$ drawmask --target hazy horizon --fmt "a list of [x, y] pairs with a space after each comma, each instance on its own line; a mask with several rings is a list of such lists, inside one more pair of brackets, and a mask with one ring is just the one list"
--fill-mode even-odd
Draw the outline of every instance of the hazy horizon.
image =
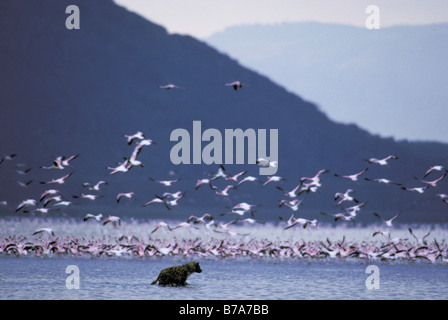
[[280, 2], [271, 0], [258, 1], [254, 0], [248, 0], [242, 1], [232, 0], [221, 2], [201, 0], [197, 1], [168, 0], [162, 2], [150, 0], [114, 0], [115, 3], [128, 9], [155, 23], [164, 26], [169, 33], [174, 33], [190, 35], [199, 39], [204, 39], [217, 32], [222, 31], [228, 27], [241, 25], [256, 24], [274, 25], [286, 22], [314, 22], [343, 24], [361, 27], [365, 27], [365, 21], [369, 15], [365, 9], [370, 5], [376, 5], [380, 11], [380, 28], [402, 25], [423, 25], [443, 23], [448, 22], [448, 2], [441, 0], [422, 1], [414, 0], [400, 0], [392, 2], [385, 0], [378, 0], [373, 3], [367, 0], [345, 0], [336, 2], [325, 0], [308, 1], [304, 0], [284, 0]]

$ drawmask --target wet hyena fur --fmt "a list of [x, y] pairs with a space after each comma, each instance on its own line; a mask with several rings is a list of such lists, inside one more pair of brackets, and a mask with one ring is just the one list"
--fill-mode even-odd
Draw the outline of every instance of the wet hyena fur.
[[192, 262], [179, 266], [175, 266], [164, 269], [160, 272], [156, 280], [151, 283], [152, 285], [158, 283], [163, 286], [168, 285], [179, 286], [183, 286], [187, 284], [186, 281], [189, 276], [194, 272], [201, 273], [202, 271], [200, 267], [198, 262]]

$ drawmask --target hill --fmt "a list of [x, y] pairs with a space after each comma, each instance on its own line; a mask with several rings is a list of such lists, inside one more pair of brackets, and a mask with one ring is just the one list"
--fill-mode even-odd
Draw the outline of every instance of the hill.
[[[375, 136], [356, 126], [333, 122], [313, 104], [288, 91], [265, 76], [242, 66], [236, 61], [204, 43], [188, 36], [171, 35], [163, 28], [106, 0], [89, 1], [85, 0], [69, 1], [3, 1], [0, 5], [0, 92], [1, 100], [0, 155], [17, 154], [12, 160], [4, 160], [0, 167], [0, 200], [8, 201], [8, 205], [0, 208], [3, 215], [25, 215], [22, 211], [14, 213], [17, 203], [27, 198], [39, 198], [42, 192], [51, 187], [59, 188], [67, 199], [78, 204], [54, 214], [83, 215], [88, 212], [148, 218], [179, 218], [208, 211], [216, 215], [237, 202], [264, 203], [257, 213], [259, 218], [276, 220], [279, 215], [290, 216], [288, 208], [278, 208], [278, 201], [284, 197], [272, 184], [265, 187], [241, 186], [227, 198], [216, 195], [207, 186], [195, 191], [194, 185], [205, 173], [216, 172], [219, 165], [192, 164], [175, 166], [171, 161], [170, 152], [175, 143], [169, 139], [174, 130], [184, 128], [193, 135], [193, 121], [201, 120], [202, 130], [213, 128], [224, 134], [225, 129], [279, 129], [279, 169], [276, 174], [289, 179], [282, 186], [291, 190], [303, 176], [311, 176], [323, 168], [331, 171], [324, 178], [321, 192], [307, 194], [303, 203], [303, 216], [323, 218], [317, 213], [322, 210], [335, 211], [333, 195], [353, 186], [358, 199], [369, 202], [368, 213], [359, 221], [371, 221], [373, 209], [385, 214], [397, 210], [404, 210], [403, 221], [428, 222], [446, 222], [446, 205], [432, 196], [441, 189], [434, 189], [431, 195], [419, 195], [403, 191], [399, 188], [379, 186], [366, 181], [356, 184], [334, 177], [333, 173], [349, 174], [369, 167], [369, 178], [386, 176], [407, 185], [421, 184], [412, 175], [421, 177], [428, 167], [438, 163], [446, 165], [448, 146], [440, 143], [414, 143]], [[112, 175], [106, 167], [112, 167], [131, 155], [134, 145], [128, 146], [125, 136], [140, 131], [157, 144], [145, 147], [138, 156], [145, 166], [132, 168], [129, 172]], [[141, 206], [157, 194], [179, 190], [188, 192], [180, 207], [169, 211], [161, 205]], [[90, 192], [82, 183], [95, 183], [100, 180], [108, 180], [99, 193], [105, 196], [95, 202], [71, 197]], [[80, 8], [80, 29], [68, 30], [65, 25], [67, 6], [74, 4]], [[39, 168], [50, 165], [57, 156], [68, 156], [80, 154], [65, 170]], [[367, 164], [363, 159], [373, 157], [381, 158], [393, 153], [400, 157], [387, 168]], [[226, 169], [234, 173], [249, 169], [248, 174], [258, 175], [258, 167], [254, 165], [226, 165]], [[181, 177], [181, 181], [169, 189], [150, 181], [147, 177], [162, 180]], [[39, 183], [73, 172], [64, 185], [58, 186]], [[116, 203], [115, 199], [117, 192], [136, 192], [135, 199]], [[251, 85], [236, 91], [222, 84], [237, 80]], [[186, 89], [162, 90], [159, 86], [174, 83]], [[20, 166], [33, 168], [25, 176], [16, 172]], [[32, 181], [27, 188], [21, 187], [16, 181]], [[227, 183], [221, 179], [215, 183], [222, 188]]]
[[399, 26], [383, 28], [376, 30], [345, 25], [307, 22], [309, 23], [287, 23], [275, 25], [249, 25], [229, 28], [206, 39], [207, 43], [237, 59], [242, 65], [260, 72], [291, 91], [316, 103], [332, 120], [343, 123], [355, 123], [370, 132], [401, 139], [448, 142], [448, 134], [445, 124], [448, 120], [445, 110], [445, 99], [443, 93], [448, 90], [448, 86], [444, 80], [448, 67], [444, 53], [448, 39], [448, 24], [413, 26]]

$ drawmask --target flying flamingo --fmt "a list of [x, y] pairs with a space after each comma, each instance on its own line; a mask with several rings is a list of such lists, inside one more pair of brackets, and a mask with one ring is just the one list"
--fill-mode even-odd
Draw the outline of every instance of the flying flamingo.
[[165, 85], [160, 85], [159, 88], [168, 90], [175, 89], [186, 89], [183, 87], [181, 87], [177, 85], [173, 84], [169, 84]]
[[88, 187], [89, 189], [90, 190], [95, 191], [99, 191], [102, 184], [107, 185], [108, 185], [108, 182], [103, 180], [99, 180], [95, 185], [93, 185], [87, 182], [82, 185], [84, 187]]
[[334, 197], [334, 199], [335, 201], [339, 199], [340, 198], [339, 202], [336, 204], [339, 205], [343, 202], [348, 201], [354, 201], [355, 203], [359, 203], [359, 201], [353, 197], [348, 194], [354, 191], [351, 189], [347, 189], [345, 193], [341, 193], [337, 192]]
[[284, 178], [279, 176], [270, 176], [264, 184], [263, 182], [263, 187], [270, 183], [271, 182], [277, 182], [284, 181], [288, 180]]
[[334, 176], [348, 179], [355, 182], [358, 181], [359, 176], [366, 172], [369, 169], [367, 168], [362, 171], [354, 174], [348, 175], [340, 175], [336, 173], [334, 173]]
[[448, 170], [448, 169], [447, 169], [443, 166], [439, 165], [435, 165], [435, 166], [430, 167], [425, 173], [424, 177], [428, 176], [431, 172], [436, 171], [440, 171], [445, 170], [446, 173]]
[[37, 202], [35, 199], [27, 199], [20, 202], [15, 211], [16, 212], [17, 212], [23, 208], [27, 206], [36, 206]]
[[54, 184], [52, 183], [60, 184], [64, 184], [66, 179], [70, 177], [73, 173], [70, 173], [62, 177], [57, 179], [53, 179], [47, 182], [39, 182], [42, 184]]
[[431, 187], [436, 187], [437, 183], [447, 176], [448, 172], [448, 171], [446, 172], [440, 177], [439, 178], [432, 181], [427, 181], [421, 180], [416, 177], [413, 177], [417, 180], [425, 184], [426, 184]]
[[55, 235], [53, 230], [50, 228], [39, 228], [37, 229], [31, 234], [34, 235], [46, 232], [47, 233], [53, 236]]
[[118, 193], [116, 199], [117, 203], [119, 203], [121, 198], [125, 197], [126, 198], [130, 199], [136, 194], [133, 192], [129, 192], [127, 193]]
[[237, 88], [243, 88], [243, 86], [247, 87], [251, 87], [249, 85], [245, 84], [244, 84], [240, 81], [234, 81], [232, 82], [223, 84], [226, 86], [230, 86], [233, 87], [235, 91], [239, 89]]
[[165, 186], [170, 186], [177, 182], [181, 180], [181, 178], [180, 178], [173, 180], [156, 180], [150, 177], [148, 177], [148, 179], [155, 182]]
[[103, 225], [109, 224], [107, 223], [112, 223], [114, 226], [121, 225], [121, 219], [119, 217], [115, 216], [110, 216], [105, 219], [104, 218]]
[[372, 163], [377, 164], [383, 166], [388, 166], [388, 161], [392, 159], [398, 159], [398, 156], [394, 155], [396, 154], [393, 154], [381, 159], [374, 158], [366, 159], [364, 160], [368, 162], [368, 163]]
[[401, 210], [399, 213], [394, 216], [390, 219], [389, 220], [385, 220], [377, 213], [373, 213], [376, 217], [385, 223], [387, 227], [392, 228], [392, 222], [397, 218], [398, 218], [401, 213]]
[[85, 221], [92, 220], [92, 219], [97, 221], [99, 222], [103, 219], [103, 215], [101, 213], [97, 215], [94, 215], [89, 213], [84, 217], [83, 221]]
[[138, 130], [135, 134], [129, 135], [124, 135], [124, 137], [128, 139], [127, 140], [128, 145], [131, 145], [134, 140], [136, 139], [141, 140], [145, 139], [143, 132], [139, 131]]

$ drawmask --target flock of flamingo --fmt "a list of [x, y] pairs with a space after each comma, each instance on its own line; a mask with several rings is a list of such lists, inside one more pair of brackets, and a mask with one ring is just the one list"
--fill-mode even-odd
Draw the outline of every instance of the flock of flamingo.
[[[413, 237], [415, 241], [391, 236], [394, 220], [400, 217], [400, 213], [386, 220], [377, 213], [373, 213], [381, 222], [384, 227], [375, 231], [370, 242], [362, 241], [321, 241], [263, 240], [251, 238], [249, 233], [238, 232], [237, 225], [242, 224], [247, 225], [264, 224], [255, 218], [259, 205], [240, 202], [230, 207], [221, 217], [233, 216], [230, 221], [220, 222], [210, 213], [192, 215], [185, 221], [173, 224], [161, 220], [149, 233], [146, 240], [135, 237], [122, 236], [111, 239], [88, 239], [84, 237], [67, 237], [56, 235], [52, 227], [44, 226], [36, 229], [29, 235], [17, 235], [0, 238], [0, 255], [58, 255], [63, 254], [101, 256], [157, 256], [238, 257], [317, 258], [321, 257], [340, 258], [353, 257], [369, 259], [394, 260], [415, 260], [422, 259], [432, 262], [448, 262], [448, 245], [444, 239], [439, 243], [435, 239], [431, 242], [426, 241], [430, 231], [420, 240], [409, 227], [409, 237]], [[285, 190], [282, 183], [287, 180], [281, 176], [257, 177], [247, 175], [248, 171], [231, 173], [221, 164], [216, 172], [197, 180], [194, 189], [208, 188], [212, 194], [231, 199], [231, 193], [236, 192], [242, 184], [255, 184], [263, 188], [269, 188], [273, 185], [283, 196], [278, 205], [288, 207], [292, 210], [289, 219], [279, 218], [285, 232], [291, 228], [317, 229], [320, 223], [316, 218], [311, 220], [297, 216], [303, 201], [302, 194], [317, 193], [321, 187], [323, 176], [331, 172], [327, 169], [320, 170], [313, 176], [300, 178], [293, 190]], [[56, 157], [50, 166], [41, 166], [40, 170], [51, 170], [64, 173], [46, 181], [40, 181], [41, 185], [49, 187], [34, 198], [25, 199], [15, 206], [15, 215], [21, 212], [51, 216], [52, 211], [62, 210], [74, 204], [56, 187], [68, 183], [73, 173], [69, 171], [80, 154]], [[383, 184], [391, 184], [410, 192], [423, 193], [430, 188], [435, 188], [448, 175], [448, 169], [440, 165], [428, 167], [422, 179], [415, 177], [423, 186], [407, 187], [384, 178], [369, 178], [364, 176], [371, 166], [388, 166], [390, 161], [399, 161], [397, 156], [393, 154], [381, 159], [372, 158], [366, 159], [366, 168], [362, 171], [346, 175], [332, 173], [336, 177], [354, 182], [362, 180]], [[156, 143], [139, 130], [136, 134], [123, 135], [127, 144], [133, 148], [130, 156], [116, 166], [107, 166], [108, 175], [125, 174], [135, 167], [145, 167], [139, 158], [140, 152]], [[334, 221], [353, 222], [366, 204], [353, 196], [354, 189], [334, 193], [335, 205], [342, 209], [338, 213], [319, 212], [321, 215], [330, 216]], [[170, 210], [180, 205], [186, 195], [185, 191], [162, 193], [142, 204], [143, 207], [161, 205]], [[100, 190], [109, 183], [106, 178], [95, 183], [85, 182], [82, 186], [87, 191], [71, 197], [79, 200], [92, 201], [104, 197]], [[97, 223], [105, 227], [120, 228], [122, 221], [118, 216], [105, 216], [101, 213], [86, 213], [81, 223]], [[204, 236], [193, 239], [184, 238], [171, 241], [155, 237], [161, 232], [172, 233], [179, 229], [202, 230]], [[148, 183], [155, 183], [165, 187], [173, 187], [182, 179], [158, 180], [148, 176]], [[117, 202], [132, 201], [136, 192], [127, 190], [116, 195], [113, 199]], [[20, 163], [16, 163], [15, 168], [18, 174], [25, 177], [31, 169]], [[15, 153], [0, 158], [0, 167], [19, 158]], [[260, 158], [256, 162], [256, 166], [278, 166], [276, 162]], [[437, 197], [448, 205], [448, 194], [438, 192]], [[241, 82], [225, 84], [236, 90], [243, 87]], [[17, 181], [21, 187], [28, 188], [33, 181]], [[167, 89], [182, 88], [175, 85], [166, 85], [159, 88]], [[222, 189], [215, 182], [219, 179], [227, 183]], [[8, 200], [0, 200], [0, 206], [9, 207]], [[383, 241], [373, 241], [381, 237]], [[437, 178], [427, 179], [438, 174]]]

